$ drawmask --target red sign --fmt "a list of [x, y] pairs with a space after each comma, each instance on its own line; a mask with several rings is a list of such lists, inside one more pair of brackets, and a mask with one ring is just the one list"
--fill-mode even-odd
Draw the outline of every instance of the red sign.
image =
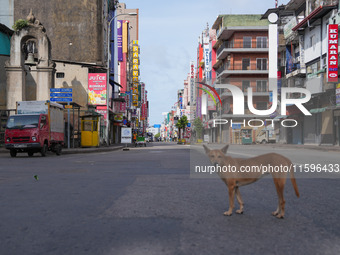
[[101, 117], [101, 126], [106, 126], [107, 120], [107, 110], [106, 106], [97, 106], [97, 109], [95, 111], [100, 114], [104, 116]]
[[328, 70], [327, 74], [328, 82], [337, 82], [338, 80], [338, 25], [336, 24], [330, 24], [328, 27]]

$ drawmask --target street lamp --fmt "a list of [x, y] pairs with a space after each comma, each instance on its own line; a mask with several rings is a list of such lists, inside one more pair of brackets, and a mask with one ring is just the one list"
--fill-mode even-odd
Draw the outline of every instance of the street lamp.
[[[107, 34], [107, 91], [108, 91], [110, 83], [109, 84], [110, 76], [110, 56], [111, 58], [110, 49], [110, 40], [111, 24], [116, 18], [116, 17], [124, 15], [129, 16], [134, 16], [138, 15], [137, 13], [133, 12], [129, 13], [123, 13], [116, 15], [110, 19], [108, 23]], [[106, 137], [107, 145], [109, 145], [109, 96], [107, 92], [107, 99], [106, 105], [107, 109], [106, 126]], [[116, 39], [114, 35], [114, 50], [115, 52]]]

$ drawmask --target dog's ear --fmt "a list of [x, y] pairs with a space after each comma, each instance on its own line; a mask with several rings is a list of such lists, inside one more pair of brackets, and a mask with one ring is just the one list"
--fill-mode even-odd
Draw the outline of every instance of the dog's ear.
[[226, 154], [227, 150], [228, 150], [229, 144], [225, 146], [220, 150], [225, 154]]
[[207, 155], [209, 153], [210, 149], [205, 145], [203, 145], [204, 149]]

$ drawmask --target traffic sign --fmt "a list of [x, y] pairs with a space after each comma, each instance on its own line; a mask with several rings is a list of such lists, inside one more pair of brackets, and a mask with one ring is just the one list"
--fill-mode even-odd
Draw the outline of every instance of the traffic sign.
[[56, 102], [71, 102], [73, 101], [72, 96], [73, 98], [73, 89], [71, 88], [51, 88], [50, 91], [50, 97], [51, 101]]
[[50, 93], [50, 97], [72, 97], [73, 96], [72, 93]]
[[71, 92], [72, 94], [72, 88], [50, 88], [50, 92]]
[[51, 98], [50, 101], [55, 102], [72, 102], [72, 98]]

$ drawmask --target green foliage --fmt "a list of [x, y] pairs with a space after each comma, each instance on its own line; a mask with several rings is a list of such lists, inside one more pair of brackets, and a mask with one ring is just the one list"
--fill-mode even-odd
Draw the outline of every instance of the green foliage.
[[28, 26], [28, 21], [23, 19], [18, 19], [14, 24], [12, 27], [15, 31], [19, 31], [24, 28]]
[[159, 138], [160, 137], [160, 133], [158, 133], [153, 137], [155, 138]]
[[187, 126], [188, 122], [187, 116], [183, 115], [178, 121], [176, 124], [176, 127], [180, 129], [183, 129]]
[[188, 121], [187, 116], [183, 115], [178, 121], [176, 124], [176, 126], [179, 130], [179, 140], [181, 137], [181, 129], [185, 129], [187, 127]]
[[196, 118], [194, 121], [194, 129], [197, 135], [197, 138], [202, 138], [203, 130], [203, 124], [201, 119], [200, 118]]

